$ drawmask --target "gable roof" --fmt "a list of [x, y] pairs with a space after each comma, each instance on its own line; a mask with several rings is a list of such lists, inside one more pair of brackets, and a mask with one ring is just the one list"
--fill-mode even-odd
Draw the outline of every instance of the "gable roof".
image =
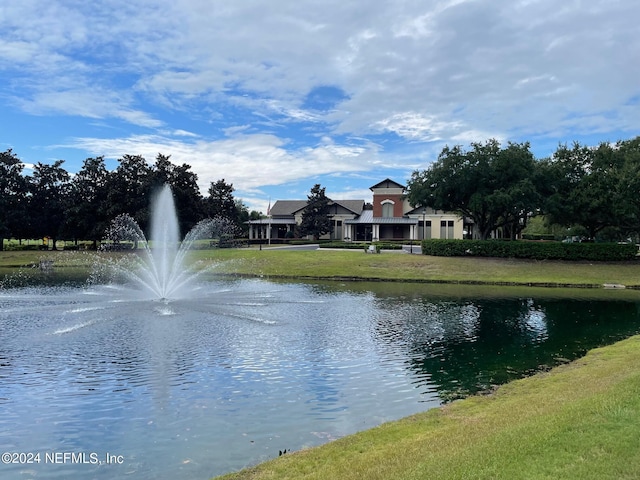
[[287, 216], [294, 215], [298, 211], [304, 209], [307, 204], [307, 200], [277, 200], [271, 208], [270, 212], [272, 216]]
[[[271, 215], [274, 217], [290, 216], [294, 215], [305, 208], [308, 204], [308, 200], [277, 200], [271, 208]], [[333, 200], [329, 199], [329, 205], [338, 205], [351, 212], [359, 216], [364, 208], [365, 200]]]
[[361, 214], [364, 208], [365, 200], [336, 200], [330, 202], [339, 205], [353, 213], [357, 215]]
[[388, 178], [370, 187], [370, 190], [372, 190], [380, 188], [400, 188], [405, 191], [406, 187], [406, 186], [398, 183]]

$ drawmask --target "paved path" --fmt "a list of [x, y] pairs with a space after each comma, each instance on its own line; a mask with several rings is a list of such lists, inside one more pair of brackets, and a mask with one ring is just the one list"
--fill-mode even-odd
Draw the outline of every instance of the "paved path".
[[[284, 245], [270, 246], [264, 245], [262, 248], [272, 250], [315, 250], [319, 249], [319, 244], [307, 244], [305, 245]], [[382, 250], [386, 253], [394, 253], [421, 254], [421, 248], [419, 244], [414, 245], [403, 245], [401, 250]], [[335, 249], [338, 250], [345, 250], [343, 249]]]

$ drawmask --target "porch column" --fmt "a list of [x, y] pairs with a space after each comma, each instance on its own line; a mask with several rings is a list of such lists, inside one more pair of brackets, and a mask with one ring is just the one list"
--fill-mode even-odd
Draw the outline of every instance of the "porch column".
[[379, 224], [373, 224], [372, 227], [372, 240], [376, 239], [379, 240], [380, 240], [380, 231], [379, 233], [380, 228]]

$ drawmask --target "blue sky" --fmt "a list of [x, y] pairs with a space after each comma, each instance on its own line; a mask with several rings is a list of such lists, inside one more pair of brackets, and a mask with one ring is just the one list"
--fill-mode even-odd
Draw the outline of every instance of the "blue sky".
[[265, 211], [268, 199], [304, 199], [315, 182], [325, 186], [329, 197], [370, 199], [370, 186], [387, 177], [405, 183], [413, 170], [426, 168], [444, 146], [496, 138], [502, 141], [529, 141], [537, 158], [548, 156], [562, 143], [577, 141], [588, 144], [632, 138], [640, 134], [640, 3], [635, 0], [449, 0], [337, 1], [105, 0], [97, 3], [74, 0], [23, 0], [0, 5], [0, 151], [10, 148], [27, 164], [64, 159], [67, 171], [76, 173], [86, 157], [105, 156], [111, 169], [123, 154], [142, 154], [152, 163], [157, 153], [169, 154], [175, 164], [191, 164], [204, 195], [210, 183], [223, 177], [250, 208]]

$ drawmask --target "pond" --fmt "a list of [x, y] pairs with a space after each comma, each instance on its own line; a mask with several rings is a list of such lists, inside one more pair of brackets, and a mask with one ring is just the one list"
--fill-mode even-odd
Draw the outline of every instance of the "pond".
[[260, 280], [217, 279], [200, 283], [194, 299], [170, 301], [137, 300], [127, 288], [115, 285], [26, 287], [0, 290], [0, 452], [27, 453], [0, 466], [2, 479], [134, 478], [139, 479], [206, 479], [278, 456], [279, 452], [313, 446], [433, 407], [577, 357], [596, 347], [640, 332], [640, 292], [490, 288], [388, 283], [283, 283]]

